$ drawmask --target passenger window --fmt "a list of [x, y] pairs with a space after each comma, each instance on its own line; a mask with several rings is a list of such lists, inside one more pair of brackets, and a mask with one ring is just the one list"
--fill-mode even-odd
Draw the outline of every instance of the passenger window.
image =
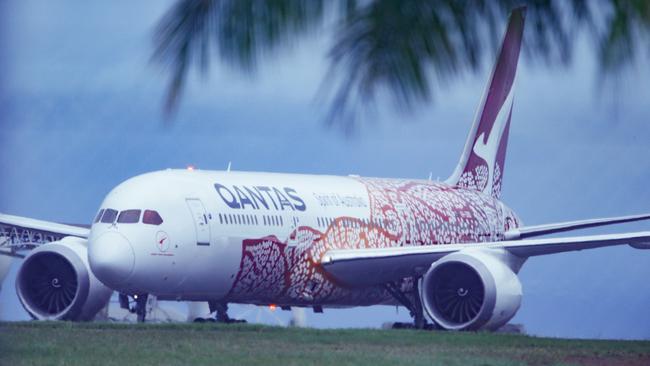
[[103, 223], [113, 223], [118, 213], [116, 210], [110, 209], [105, 209], [101, 219], [102, 224]]
[[140, 218], [141, 210], [137, 209], [130, 209], [132, 210], [127, 210], [121, 211], [118, 217], [117, 222], [120, 223], [138, 223]]
[[149, 210], [145, 210], [143, 216], [143, 220], [141, 221], [145, 224], [156, 225], [160, 225], [163, 221], [163, 220], [157, 211]]
[[94, 223], [100, 222], [99, 221], [101, 218], [104, 212], [104, 209], [100, 209], [94, 220]]

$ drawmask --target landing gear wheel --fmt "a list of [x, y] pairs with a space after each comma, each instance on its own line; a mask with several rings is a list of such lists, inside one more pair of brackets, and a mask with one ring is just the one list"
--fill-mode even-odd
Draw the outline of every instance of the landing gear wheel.
[[223, 323], [227, 324], [234, 323], [246, 323], [246, 320], [240, 319], [233, 319], [229, 317], [227, 312], [228, 310], [228, 304], [223, 302], [214, 302], [210, 301], [209, 303], [210, 312], [216, 312], [215, 319], [217, 323]]
[[145, 321], [146, 315], [146, 309], [148, 294], [140, 294], [128, 295], [124, 293], [119, 293], [118, 297], [120, 306], [120, 308], [127, 310], [131, 313], [135, 313], [137, 317], [137, 322], [140, 323]]
[[393, 324], [393, 328], [398, 329], [410, 328], [421, 329], [434, 329], [434, 324], [428, 324], [424, 315], [424, 311], [421, 300], [419, 288], [420, 278], [413, 277], [411, 280], [413, 281], [412, 287], [410, 291], [404, 291], [399, 282], [395, 283], [389, 283], [385, 285], [386, 290], [400, 303], [408, 309], [413, 320], [413, 323], [397, 323]]

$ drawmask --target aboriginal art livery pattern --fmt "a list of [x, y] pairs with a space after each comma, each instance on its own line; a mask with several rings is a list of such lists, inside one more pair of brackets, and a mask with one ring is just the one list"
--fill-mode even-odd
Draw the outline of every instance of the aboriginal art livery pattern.
[[227, 297], [229, 301], [244, 301], [262, 304], [328, 304], [365, 305], [381, 303], [392, 303], [392, 297], [381, 287], [351, 289], [331, 278], [318, 263], [326, 251], [333, 249], [351, 249], [496, 241], [502, 240], [504, 231], [519, 226], [519, 220], [512, 211], [490, 195], [444, 184], [424, 181], [354, 178], [367, 188], [370, 206], [370, 220], [342, 217], [337, 219], [323, 232], [310, 227], [300, 227], [291, 234], [287, 241], [282, 241], [274, 236], [244, 240], [242, 244], [242, 257], [239, 271]]
[[502, 240], [506, 230], [519, 226], [519, 221], [512, 211], [499, 202], [513, 101], [513, 88], [523, 32], [524, 16], [511, 17], [500, 52], [460, 161], [452, 177], [444, 184], [424, 181], [354, 178], [366, 187], [369, 198], [369, 220], [340, 217], [323, 232], [309, 227], [298, 227], [286, 242], [274, 237], [244, 240], [242, 244], [242, 256], [239, 272], [227, 297], [231, 301], [285, 304], [304, 304], [367, 305], [391, 301], [389, 294], [383, 288], [375, 287], [353, 290], [329, 277], [319, 264], [324, 253], [332, 249], [351, 249], [481, 242]]

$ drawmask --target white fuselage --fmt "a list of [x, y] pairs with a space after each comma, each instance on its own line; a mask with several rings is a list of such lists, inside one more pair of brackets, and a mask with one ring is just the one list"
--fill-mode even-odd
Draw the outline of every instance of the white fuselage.
[[[514, 213], [497, 200], [482, 194], [427, 181], [382, 180], [351, 177], [189, 170], [167, 170], [143, 175], [125, 181], [108, 194], [101, 206], [102, 211], [115, 210], [114, 215], [106, 215], [93, 224], [89, 241], [89, 258], [91, 267], [96, 276], [110, 288], [129, 294], [148, 293], [163, 299], [194, 300], [220, 300], [249, 303], [356, 305], [387, 302], [381, 289], [349, 289], [329, 278], [318, 266], [319, 257], [327, 249], [340, 248], [421, 245], [500, 240], [507, 229], [519, 224]], [[162, 221], [155, 220], [154, 211]]]

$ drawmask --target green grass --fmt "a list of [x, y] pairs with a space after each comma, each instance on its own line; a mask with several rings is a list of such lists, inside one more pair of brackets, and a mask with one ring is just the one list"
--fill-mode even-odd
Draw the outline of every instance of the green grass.
[[371, 330], [361, 329], [327, 330], [286, 328], [253, 325], [179, 324], [128, 324], [49, 322], [19, 322], [15, 323], [0, 323], [0, 365], [83, 365], [87, 364], [124, 365], [246, 364], [255, 365], [303, 365], [307, 364], [342, 365], [591, 365], [650, 365], [650, 341], [636, 341], [570, 340], [532, 337], [520, 335], [402, 330]]

